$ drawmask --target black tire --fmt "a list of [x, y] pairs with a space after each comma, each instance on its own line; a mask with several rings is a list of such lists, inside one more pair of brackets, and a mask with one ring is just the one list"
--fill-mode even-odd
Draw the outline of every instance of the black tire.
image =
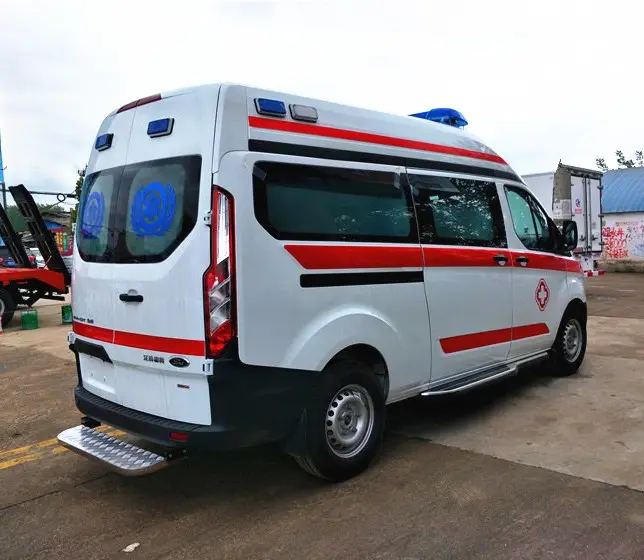
[[[566, 377], [575, 374], [579, 369], [585, 356], [587, 341], [587, 331], [586, 318], [582, 312], [573, 308], [567, 311], [562, 319], [556, 338], [551, 351], [551, 362], [553, 375], [560, 377]], [[578, 345], [573, 351], [575, 332], [579, 336]]]
[[[354, 477], [366, 470], [379, 453], [382, 444], [385, 422], [386, 407], [382, 386], [367, 366], [353, 360], [343, 360], [329, 365], [323, 373], [320, 384], [311, 402], [304, 412], [305, 426], [304, 448], [295, 458], [300, 467], [312, 475], [330, 482], [340, 482]], [[344, 447], [340, 446], [340, 437], [351, 431], [345, 428], [344, 421], [349, 423], [347, 428], [355, 428], [355, 434], [364, 433], [362, 438], [358, 437], [359, 444], [352, 450], [350, 444]], [[335, 415], [334, 410], [342, 410], [341, 415]], [[333, 450], [331, 441], [335, 441], [336, 451]], [[364, 411], [370, 409], [369, 415]]]
[[14, 315], [15, 311], [15, 303], [13, 298], [11, 294], [8, 290], [0, 288], [0, 319], [3, 329], [7, 327], [10, 323]]

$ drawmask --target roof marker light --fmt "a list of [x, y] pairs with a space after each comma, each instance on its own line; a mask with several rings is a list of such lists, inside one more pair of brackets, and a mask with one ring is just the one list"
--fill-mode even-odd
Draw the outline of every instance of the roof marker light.
[[174, 119], [172, 118], [165, 118], [163, 119], [156, 120], [148, 122], [147, 132], [148, 136], [152, 137], [152, 138], [170, 135], [173, 131]]
[[256, 109], [259, 114], [271, 116], [282, 117], [286, 116], [286, 108], [284, 102], [277, 100], [273, 100], [262, 98], [256, 98], [255, 103]]
[[111, 133], [107, 133], [97, 137], [95, 143], [95, 149], [98, 151], [103, 151], [108, 149], [112, 146], [113, 134]]
[[460, 112], [454, 109], [448, 108], [436, 108], [428, 111], [409, 115], [410, 116], [419, 118], [459, 128], [463, 128], [468, 125], [468, 122]]
[[294, 104], [289, 105], [291, 115], [294, 120], [309, 122], [317, 122], [318, 118], [318, 114], [316, 108], [309, 106]]

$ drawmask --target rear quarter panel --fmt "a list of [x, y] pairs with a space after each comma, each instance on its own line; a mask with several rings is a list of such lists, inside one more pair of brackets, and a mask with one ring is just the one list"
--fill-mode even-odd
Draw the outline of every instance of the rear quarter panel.
[[237, 307], [240, 359], [248, 364], [319, 371], [342, 349], [355, 344], [368, 344], [377, 349], [386, 360], [390, 378], [390, 401], [410, 387], [417, 387], [429, 381], [431, 353], [428, 316], [423, 283], [315, 288], [301, 288], [300, 275], [307, 271], [283, 246], [293, 244], [315, 245], [320, 242], [291, 242], [274, 239], [258, 222], [254, 215], [252, 173], [255, 161], [278, 161], [330, 165], [328, 161], [270, 155], [230, 153], [222, 159], [216, 183], [231, 192], [235, 198], [236, 273]]

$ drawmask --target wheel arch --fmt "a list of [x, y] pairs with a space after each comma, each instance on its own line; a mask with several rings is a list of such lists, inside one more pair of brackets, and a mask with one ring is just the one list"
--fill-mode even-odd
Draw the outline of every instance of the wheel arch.
[[330, 359], [325, 368], [332, 364], [345, 360], [351, 360], [359, 362], [369, 367], [369, 368], [377, 378], [382, 387], [385, 399], [387, 399], [389, 390], [389, 372], [386, 360], [380, 351], [371, 345], [363, 343], [351, 345], [339, 351]]
[[571, 313], [576, 313], [582, 321], [584, 327], [586, 326], [588, 314], [587, 309], [587, 303], [583, 301], [579, 298], [573, 298], [568, 304], [562, 315], [560, 322], [561, 323], [566, 316]]

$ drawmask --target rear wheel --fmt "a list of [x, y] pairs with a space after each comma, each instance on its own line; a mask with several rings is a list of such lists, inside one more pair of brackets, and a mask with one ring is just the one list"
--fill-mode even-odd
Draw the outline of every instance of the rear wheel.
[[558, 376], [569, 376], [575, 374], [578, 370], [584, 358], [587, 344], [587, 334], [586, 323], [580, 313], [570, 309], [563, 317], [555, 342], [552, 348], [552, 363], [554, 370], [554, 374]]
[[351, 360], [344, 360], [330, 365], [324, 373], [321, 385], [312, 402], [305, 412], [305, 436], [304, 449], [296, 458], [299, 465], [312, 475], [333, 482], [347, 480], [366, 470], [380, 450], [385, 422], [385, 400], [381, 385], [367, 366]]
[[2, 327], [5, 328], [8, 326], [12, 319], [15, 311], [15, 303], [13, 298], [9, 291], [5, 289], [0, 288], [0, 319]]

